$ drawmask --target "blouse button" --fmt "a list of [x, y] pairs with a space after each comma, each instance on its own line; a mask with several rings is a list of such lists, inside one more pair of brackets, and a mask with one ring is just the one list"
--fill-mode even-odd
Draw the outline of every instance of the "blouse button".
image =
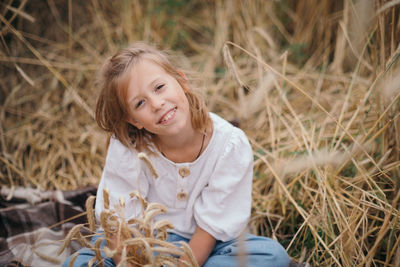
[[177, 195], [177, 199], [182, 201], [187, 199], [188, 198], [188, 194], [187, 193], [182, 191], [183, 192], [179, 192]]
[[182, 178], [186, 177], [190, 174], [190, 170], [186, 167], [183, 167], [179, 169], [179, 173]]

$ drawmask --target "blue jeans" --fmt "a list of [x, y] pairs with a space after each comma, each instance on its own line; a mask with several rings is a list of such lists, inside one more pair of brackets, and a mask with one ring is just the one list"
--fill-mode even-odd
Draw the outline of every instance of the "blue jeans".
[[[243, 254], [240, 249], [240, 245], [236, 239], [227, 242], [217, 241], [215, 246], [208, 259], [203, 266], [206, 267], [234, 267], [239, 266], [239, 262], [245, 260], [245, 266], [256, 267], [256, 266], [271, 267], [288, 267], [290, 260], [288, 255], [283, 247], [276, 241], [270, 238], [257, 236], [248, 234], [245, 239], [244, 248], [245, 246], [245, 258], [240, 258], [239, 254]], [[88, 266], [88, 263], [95, 255], [93, 251], [87, 248], [80, 249], [79, 254], [74, 263], [74, 267], [84, 267]], [[168, 242], [173, 242], [182, 241], [189, 242], [189, 240], [176, 234], [170, 233], [167, 239]], [[111, 258], [107, 258], [102, 251], [105, 267], [114, 267], [116, 266], [114, 262]], [[103, 235], [97, 235], [92, 238], [92, 244]], [[71, 256], [63, 263], [62, 267], [67, 267], [71, 257]], [[100, 246], [102, 247], [106, 244], [105, 239]], [[92, 266], [100, 266], [95, 264]]]

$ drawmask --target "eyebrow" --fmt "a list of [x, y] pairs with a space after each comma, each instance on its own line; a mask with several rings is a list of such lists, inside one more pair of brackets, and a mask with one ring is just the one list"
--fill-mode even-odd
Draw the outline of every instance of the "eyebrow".
[[156, 76], [156, 78], [149, 84], [151, 87], [156, 86], [154, 85], [158, 83], [158, 81], [162, 78], [160, 76]]
[[[155, 80], [154, 78], [153, 81], [148, 84], [148, 87], [152, 87], [159, 82], [160, 79], [161, 81], [161, 77], [160, 76], [156, 76]], [[137, 98], [139, 97], [136, 94], [134, 97], [129, 100], [128, 99], [128, 103], [134, 102], [133, 101]]]

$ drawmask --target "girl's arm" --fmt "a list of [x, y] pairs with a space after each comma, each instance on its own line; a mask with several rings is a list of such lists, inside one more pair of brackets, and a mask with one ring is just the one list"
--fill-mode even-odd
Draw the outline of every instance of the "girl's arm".
[[[216, 239], [211, 235], [207, 232], [201, 228], [197, 226], [196, 230], [191, 239], [189, 243], [189, 245], [191, 248], [193, 252], [195, 258], [200, 267], [201, 266], [205, 263], [214, 247], [216, 242]], [[187, 257], [182, 257], [183, 260], [188, 261]]]

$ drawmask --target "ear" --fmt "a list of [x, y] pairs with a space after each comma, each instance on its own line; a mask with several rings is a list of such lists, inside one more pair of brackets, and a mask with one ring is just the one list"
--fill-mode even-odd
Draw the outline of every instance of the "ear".
[[127, 122], [135, 127], [140, 130], [144, 127], [143, 126], [135, 120], [133, 118], [129, 117], [128, 119], [127, 117]]
[[186, 74], [181, 70], [178, 70], [178, 73], [183, 77], [186, 82], [187, 79]]
[[182, 85], [181, 83], [182, 88], [186, 94], [189, 90], [188, 82], [186, 74], [181, 70], [178, 70], [179, 75], [183, 78]]

